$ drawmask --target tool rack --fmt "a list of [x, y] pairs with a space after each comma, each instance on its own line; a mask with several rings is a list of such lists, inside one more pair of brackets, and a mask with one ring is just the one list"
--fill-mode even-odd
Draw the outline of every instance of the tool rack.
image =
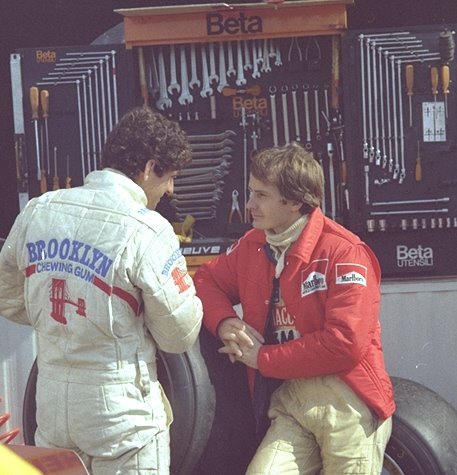
[[[325, 199], [321, 206], [327, 215], [358, 233], [373, 247], [380, 260], [384, 276], [457, 275], [457, 256], [451, 253], [457, 232], [456, 175], [456, 109], [452, 80], [456, 73], [453, 46], [454, 26], [417, 27], [406, 31], [347, 31], [346, 8], [353, 0], [296, 1], [243, 4], [214, 4], [126, 9], [116, 11], [124, 18], [124, 44], [68, 48], [39, 48], [19, 51], [12, 55], [13, 96], [14, 100], [19, 196], [22, 201], [43, 192], [43, 163], [49, 190], [54, 186], [53, 175], [60, 176], [58, 186], [68, 186], [63, 177], [71, 177], [71, 186], [80, 185], [86, 173], [98, 167], [102, 142], [117, 118], [134, 105], [147, 104], [180, 123], [191, 142], [193, 161], [176, 179], [174, 196], [159, 203], [159, 211], [172, 221], [182, 221], [189, 213], [196, 218], [193, 236], [214, 240], [238, 237], [251, 226], [246, 208], [250, 157], [259, 149], [298, 140], [323, 166], [325, 177]], [[49, 116], [40, 95], [37, 117], [30, 94], [33, 87], [49, 92]], [[187, 252], [199, 255], [210, 243], [202, 241], [190, 246]], [[105, 75], [95, 73], [104, 68], [97, 61], [104, 61]], [[100, 93], [105, 77], [105, 93]], [[54, 163], [54, 146], [58, 152]]]

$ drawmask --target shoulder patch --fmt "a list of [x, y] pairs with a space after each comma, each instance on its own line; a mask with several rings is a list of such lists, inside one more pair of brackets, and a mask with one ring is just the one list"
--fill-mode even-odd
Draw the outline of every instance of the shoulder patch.
[[302, 270], [301, 277], [301, 297], [304, 297], [319, 291], [327, 290], [327, 279], [328, 263], [328, 259], [320, 259], [311, 262], [309, 266], [306, 269]]
[[336, 284], [340, 285], [343, 284], [356, 284], [361, 285], [366, 287], [367, 283], [367, 267], [363, 266], [359, 264], [351, 263], [340, 263], [336, 265]]

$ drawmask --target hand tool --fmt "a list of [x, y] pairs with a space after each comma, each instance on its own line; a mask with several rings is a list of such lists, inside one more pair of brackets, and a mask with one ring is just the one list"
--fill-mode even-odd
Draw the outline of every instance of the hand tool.
[[371, 44], [371, 51], [372, 55], [371, 59], [372, 63], [373, 90], [373, 102], [374, 124], [374, 130], [375, 134], [374, 138], [375, 146], [375, 164], [380, 167], [381, 163], [380, 137], [379, 124], [379, 114], [378, 107], [379, 103], [378, 98], [378, 87], [377, 62], [376, 47], [376, 43], [373, 41]]
[[270, 96], [271, 119], [272, 125], [273, 144], [274, 146], [278, 146], [278, 130], [277, 123], [276, 100], [276, 93], [277, 89], [276, 86], [270, 86], [269, 90]]
[[315, 110], [314, 108], [315, 114], [315, 122], [316, 130], [315, 134], [316, 140], [320, 141], [321, 139], [320, 126], [320, 121], [319, 94], [319, 90], [317, 85], [315, 85], [314, 88], [314, 102]]
[[413, 94], [414, 76], [414, 68], [412, 64], [407, 64], [405, 68], [406, 86], [407, 93], [409, 104], [409, 126], [412, 127], [412, 98]]
[[145, 67], [145, 63], [143, 47], [139, 45], [138, 50], [138, 55], [139, 77], [140, 91], [143, 101], [143, 105], [148, 106], [148, 89], [147, 85]]
[[156, 98], [159, 94], [159, 79], [158, 74], [157, 63], [154, 48], [149, 46], [146, 51], [147, 57], [148, 58], [145, 62], [147, 67], [147, 77], [148, 89], [153, 97]]
[[292, 37], [290, 43], [288, 50], [287, 59], [287, 68], [289, 71], [294, 72], [302, 70], [304, 66], [303, 61], [303, 55], [297, 37]]
[[190, 143], [194, 142], [211, 141], [215, 141], [222, 140], [231, 136], [236, 136], [236, 132], [232, 130], [228, 129], [224, 131], [217, 134], [203, 134], [199, 135], [199, 134], [195, 135], [195, 134], [191, 135], [189, 134], [188, 133], [187, 138]]
[[243, 217], [240, 210], [238, 199], [239, 194], [238, 190], [234, 189], [232, 192], [232, 200], [231, 209], [229, 215], [228, 223], [231, 224], [232, 222], [234, 212], [239, 218], [241, 223], [243, 223]]
[[303, 85], [304, 99], [305, 124], [306, 137], [306, 141], [305, 148], [308, 150], [312, 150], [311, 133], [310, 117], [309, 100], [309, 87], [308, 83]]
[[209, 53], [209, 79], [210, 83], [216, 82], [216, 84], [219, 80], [219, 76], [216, 72], [216, 63], [215, 56], [214, 43], [210, 42], [208, 47]]
[[441, 72], [442, 90], [444, 96], [445, 102], [445, 113], [446, 119], [448, 116], [448, 99], [449, 89], [450, 77], [449, 66], [444, 64], [441, 68]]
[[69, 164], [70, 160], [69, 155], [68, 154], [66, 158], [66, 163], [67, 173], [65, 181], [65, 188], [71, 188], [71, 179], [69, 167], [70, 168]]
[[382, 206], [399, 205], [422, 204], [432, 203], [449, 202], [451, 197], [443, 197], [441, 198], [420, 199], [410, 200], [396, 200], [388, 201], [372, 202], [371, 205], [374, 206]]
[[332, 39], [332, 54], [331, 77], [331, 82], [330, 86], [331, 94], [331, 106], [334, 111], [339, 111], [339, 99], [340, 77], [340, 67], [339, 63], [340, 53], [340, 41], [339, 36], [333, 34]]
[[160, 98], [156, 101], [156, 105], [159, 110], [163, 111], [167, 108], [171, 108], [172, 104], [172, 100], [168, 97], [167, 84], [164, 54], [162, 46], [159, 50], [158, 57], [159, 80]]
[[45, 143], [46, 155], [47, 173], [50, 174], [50, 163], [49, 140], [48, 120], [49, 116], [49, 91], [45, 89], [40, 91], [40, 99], [42, 112], [42, 116], [44, 120], [45, 130]]
[[399, 119], [400, 141], [400, 161], [401, 167], [399, 171], [398, 179], [398, 183], [402, 184], [404, 179], [406, 178], [406, 174], [404, 142], [403, 114], [403, 97], [401, 89], [402, 88], [401, 73], [401, 59], [396, 62], [397, 66], [398, 92], [399, 112]]
[[367, 116], [366, 107], [365, 84], [365, 67], [364, 50], [363, 45], [364, 35], [360, 34], [358, 37], [360, 52], [359, 50], [360, 60], [361, 86], [362, 117], [362, 133], [363, 159], [369, 159], [369, 153], [367, 135]]
[[261, 93], [261, 89], [260, 85], [257, 84], [250, 87], [244, 88], [225, 87], [222, 91], [223, 95], [227, 97], [239, 95], [244, 94], [249, 94], [255, 96], [259, 96]]
[[244, 76], [243, 62], [242, 49], [241, 40], [237, 40], [237, 76], [236, 81], [235, 81], [237, 86], [245, 85], [247, 81], [246, 80]]
[[370, 215], [390, 215], [411, 214], [436, 213], [448, 213], [450, 209], [446, 208], [442, 208], [440, 209], [433, 209], [411, 210], [407, 210], [385, 211], [372, 211], [371, 210]]
[[185, 105], [193, 103], [193, 97], [189, 90], [189, 86], [187, 66], [185, 46], [180, 44], [180, 62], [181, 84], [181, 93], [178, 99], [179, 105]]
[[280, 44], [276, 44], [275, 49], [275, 63], [274, 63], [276, 67], [282, 66], [283, 63], [282, 62], [281, 51], [279, 45]]
[[41, 164], [40, 153], [40, 147], [39, 134], [38, 123], [39, 117], [38, 113], [39, 103], [39, 89], [35, 86], [31, 86], [29, 92], [29, 96], [32, 114], [32, 121], [34, 122], [35, 136], [36, 154], [37, 162], [36, 160], [37, 170], [37, 179], [40, 183], [40, 190], [43, 194], [47, 189], [46, 180], [46, 176]]
[[259, 66], [257, 53], [257, 49], [256, 40], [253, 40], [251, 44], [252, 44], [252, 77], [255, 79], [259, 78], [261, 74], [259, 70]]
[[295, 136], [295, 140], [298, 142], [302, 141], [301, 140], [300, 135], [300, 126], [298, 108], [297, 93], [298, 85], [294, 84], [291, 88], [292, 99], [294, 116]]
[[243, 130], [243, 185], [244, 209], [245, 221], [248, 222], [247, 215], [248, 211], [247, 210], [247, 200], [248, 202], [247, 193], [247, 179], [248, 181], [247, 172], [247, 160], [248, 156], [247, 151], [247, 130], [246, 111], [244, 107], [242, 107], [241, 112], [241, 122], [240, 124]]
[[430, 70], [431, 78], [431, 91], [434, 98], [434, 102], [438, 101], [437, 100], [438, 88], [439, 75], [438, 77], [438, 69], [436, 66], [432, 66]]
[[416, 182], [420, 182], [422, 179], [422, 164], [421, 162], [422, 160], [420, 152], [420, 142], [418, 139], [417, 144], [417, 153], [416, 157], [415, 174], [415, 178]]
[[288, 109], [287, 96], [288, 86], [284, 84], [281, 88], [282, 108], [283, 121], [284, 133], [284, 143], [286, 144], [290, 143], [289, 128], [289, 122]]
[[172, 44], [170, 46], [170, 84], [169, 84], [167, 89], [169, 94], [173, 94], [174, 90], [178, 93], [180, 92], [181, 88], [177, 81], [176, 55], [175, 46], [176, 45]]
[[262, 65], [260, 69], [262, 73], [267, 73], [271, 72], [270, 58], [269, 55], [268, 40], [265, 38], [263, 41], [263, 47], [262, 56], [263, 60], [262, 61]]
[[227, 52], [227, 77], [231, 77], [236, 75], [236, 70], [234, 66], [234, 58], [232, 42], [230, 41], [229, 40], [227, 47], [228, 45]]
[[201, 47], [202, 70], [202, 87], [200, 93], [201, 97], [206, 98], [212, 95], [213, 91], [210, 84], [209, 75], [208, 63], [206, 49], [205, 45], [202, 44]]
[[252, 66], [250, 51], [250, 46], [248, 40], [243, 40], [244, 60], [244, 69], [245, 71], [250, 70], [252, 70], [253, 64]]
[[221, 149], [225, 147], [234, 145], [234, 141], [228, 138], [224, 138], [222, 141], [214, 142], [216, 141], [206, 142], [195, 142], [195, 141], [190, 144], [191, 146], [192, 151], [201, 150], [216, 150]]
[[189, 83], [189, 87], [192, 88], [196, 87], [200, 87], [200, 80], [198, 79], [197, 68], [196, 50], [196, 46], [193, 42], [191, 45], [191, 78]]
[[53, 186], [53, 190], [56, 190], [60, 188], [58, 172], [57, 171], [57, 148], [58, 147], [54, 146], [54, 152], [53, 156], [54, 160], [54, 169]]
[[220, 149], [213, 150], [193, 151], [192, 154], [192, 159], [205, 158], [219, 157], [225, 155], [232, 157], [231, 156], [232, 151], [232, 147], [227, 146]]
[[218, 49], [219, 55], [218, 54], [219, 64], [219, 83], [217, 87], [218, 92], [222, 92], [227, 85], [228, 87], [227, 76], [225, 59], [224, 42], [219, 42], [219, 51]]
[[304, 56], [305, 64], [308, 70], [313, 71], [319, 70], [321, 68], [322, 56], [321, 49], [318, 41], [316, 37], [309, 37], [307, 43]]

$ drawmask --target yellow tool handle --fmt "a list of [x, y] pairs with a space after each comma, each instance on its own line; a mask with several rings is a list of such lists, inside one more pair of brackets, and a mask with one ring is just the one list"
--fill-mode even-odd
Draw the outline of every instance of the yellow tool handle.
[[53, 178], [53, 190], [57, 190], [60, 188], [59, 179], [59, 178], [56, 174]]
[[30, 101], [32, 112], [32, 119], [34, 120], [38, 120], [38, 119], [39, 93], [38, 88], [34, 86], [32, 86], [29, 91]]
[[432, 94], [436, 96], [438, 93], [438, 68], [434, 66], [432, 67], [431, 68], [431, 83], [432, 89], [431, 87], [432, 93]]
[[406, 79], [407, 96], [412, 96], [413, 94], [414, 76], [414, 72], [413, 65], [411, 64], [407, 64], [405, 69]]
[[339, 110], [339, 104], [340, 82], [340, 68], [339, 64], [340, 52], [340, 40], [339, 36], [335, 35], [332, 38], [332, 55], [331, 78], [331, 107], [335, 110]]
[[43, 193], [47, 192], [48, 191], [47, 187], [47, 183], [46, 170], [42, 169], [41, 171], [40, 188], [40, 192]]
[[420, 152], [420, 144], [418, 140], [417, 145], [417, 154], [416, 158], [415, 175], [415, 179], [418, 183], [419, 182], [422, 180], [422, 168]]
[[43, 118], [46, 119], [49, 117], [49, 92], [46, 90], [42, 90], [40, 93], [40, 97], [42, 110], [43, 114]]
[[443, 94], [449, 94], [449, 87], [450, 77], [449, 66], [447, 65], [443, 65], [441, 69], [442, 86]]

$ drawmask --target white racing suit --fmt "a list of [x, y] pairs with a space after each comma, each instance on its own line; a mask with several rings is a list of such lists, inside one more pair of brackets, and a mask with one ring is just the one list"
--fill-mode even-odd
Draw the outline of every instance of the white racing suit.
[[201, 326], [202, 310], [177, 239], [170, 224], [156, 212], [146, 209], [146, 196], [141, 188], [124, 175], [112, 169], [90, 172], [83, 187], [53, 191], [31, 200], [16, 220], [0, 254], [0, 315], [18, 323], [31, 325], [36, 329], [38, 352], [37, 419], [36, 445], [65, 447], [76, 450], [94, 474], [166, 474], [169, 469], [168, 427], [172, 420], [169, 405], [157, 380], [156, 347], [166, 352], [177, 353], [187, 351], [196, 340]]

